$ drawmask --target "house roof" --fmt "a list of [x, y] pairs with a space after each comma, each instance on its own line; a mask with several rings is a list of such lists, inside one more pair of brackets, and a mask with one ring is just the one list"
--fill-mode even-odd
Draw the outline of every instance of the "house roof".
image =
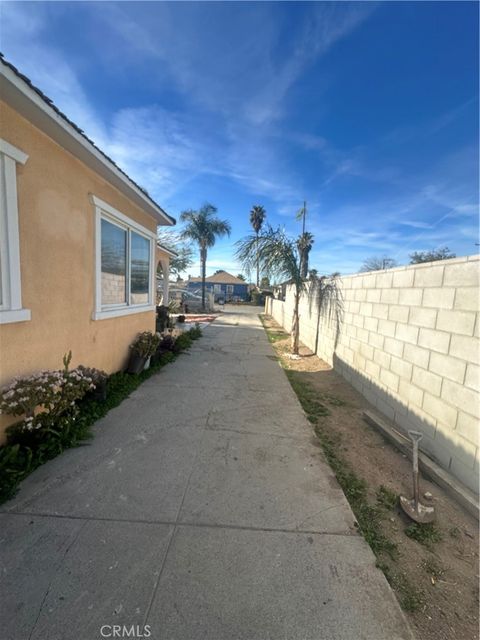
[[176, 225], [176, 220], [165, 212], [150, 196], [146, 191], [135, 182], [73, 122], [38, 88], [23, 74], [0, 53], [0, 94], [2, 99], [56, 142], [83, 162], [111, 183], [146, 212], [156, 219], [157, 223], [163, 225]]
[[178, 255], [178, 253], [166, 247], [159, 242], [157, 242], [157, 245], [158, 249], [162, 251], [171, 257], [177, 257]]
[[[215, 284], [234, 284], [247, 285], [247, 283], [239, 278], [236, 277], [225, 271], [221, 271], [206, 278], [206, 282], [209, 282]], [[188, 282], [200, 282], [203, 280], [199, 277], [200, 278], [190, 278]]]

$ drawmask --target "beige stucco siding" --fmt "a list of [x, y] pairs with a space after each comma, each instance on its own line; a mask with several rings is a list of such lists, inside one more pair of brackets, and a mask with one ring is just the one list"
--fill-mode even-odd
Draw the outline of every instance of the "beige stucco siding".
[[154, 311], [93, 321], [95, 281], [95, 241], [94, 234], [95, 212], [88, 194], [95, 195], [156, 234], [156, 222], [112, 186], [16, 113], [1, 101], [0, 137], [29, 155], [25, 166], [17, 165], [17, 178], [22, 290], [22, 306], [31, 310], [31, 321], [0, 325], [0, 385], [7, 383], [13, 376], [27, 374], [43, 368], [59, 368], [65, 351], [73, 350], [73, 365], [81, 363], [113, 372], [124, 366], [128, 353], [128, 345], [139, 331], [155, 328]]

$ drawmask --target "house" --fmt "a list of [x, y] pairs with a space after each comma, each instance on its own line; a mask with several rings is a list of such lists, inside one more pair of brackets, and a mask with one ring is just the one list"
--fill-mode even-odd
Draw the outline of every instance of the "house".
[[[129, 345], [140, 331], [155, 330], [156, 274], [158, 263], [168, 275], [171, 252], [157, 245], [157, 225], [175, 225], [175, 220], [105, 154], [38, 89], [12, 65], [0, 57], [0, 178], [2, 186], [0, 193], [0, 346], [1, 350], [0, 385], [6, 384], [14, 377], [45, 369], [61, 369], [63, 354], [73, 351], [72, 366], [83, 364], [112, 372], [122, 368], [128, 356]], [[168, 300], [168, 276], [163, 294]]]
[[[248, 283], [222, 270], [206, 278], [206, 290], [213, 292], [216, 301], [222, 297], [225, 301], [240, 300], [247, 300], [249, 296], [249, 287]], [[190, 277], [186, 284], [189, 291], [195, 291], [201, 289], [203, 279]]]

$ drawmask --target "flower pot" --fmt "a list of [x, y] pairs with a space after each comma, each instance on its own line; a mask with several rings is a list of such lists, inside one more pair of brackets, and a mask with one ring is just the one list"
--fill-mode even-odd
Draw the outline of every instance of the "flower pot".
[[130, 355], [129, 364], [128, 362], [127, 372], [133, 374], [140, 374], [144, 369], [146, 361], [146, 358], [140, 355], [133, 350]]
[[106, 380], [100, 381], [102, 382], [97, 382], [95, 388], [89, 394], [92, 400], [98, 402], [102, 402], [106, 400], [107, 394], [107, 389]]

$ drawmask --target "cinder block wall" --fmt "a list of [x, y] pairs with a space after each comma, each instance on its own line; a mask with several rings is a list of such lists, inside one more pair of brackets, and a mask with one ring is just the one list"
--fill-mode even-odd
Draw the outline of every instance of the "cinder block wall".
[[[479, 255], [339, 278], [342, 303], [340, 318], [327, 309], [319, 315], [317, 302], [309, 295], [302, 296], [300, 307], [300, 339], [323, 359], [331, 364], [381, 412], [393, 421], [401, 430], [416, 429], [425, 434], [420, 447], [468, 487], [478, 494], [479, 488], [480, 341], [479, 284], [480, 268]], [[267, 300], [267, 311], [286, 329], [290, 330], [293, 311], [293, 290], [290, 286], [285, 301]]]

